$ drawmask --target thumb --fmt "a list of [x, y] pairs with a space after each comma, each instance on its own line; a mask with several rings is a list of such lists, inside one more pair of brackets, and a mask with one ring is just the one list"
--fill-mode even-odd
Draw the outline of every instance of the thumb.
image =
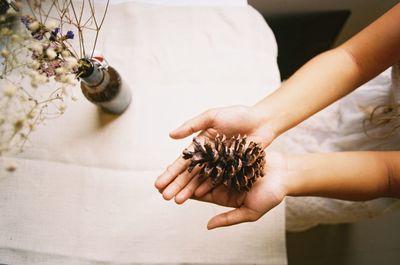
[[253, 210], [243, 207], [241, 207], [218, 215], [217, 215], [210, 219], [210, 220], [207, 225], [207, 229], [211, 230], [215, 228], [229, 226], [237, 224], [244, 222], [249, 222], [257, 220], [260, 216], [260, 214]]
[[212, 110], [207, 110], [201, 114], [187, 121], [182, 125], [178, 128], [171, 132], [170, 133], [170, 137], [175, 139], [179, 139], [184, 138], [196, 132], [209, 128], [212, 124], [215, 116], [215, 112]]

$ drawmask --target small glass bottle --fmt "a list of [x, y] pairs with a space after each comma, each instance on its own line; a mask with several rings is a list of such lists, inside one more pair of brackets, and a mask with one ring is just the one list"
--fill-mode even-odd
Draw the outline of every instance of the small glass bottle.
[[85, 66], [79, 77], [81, 78], [81, 88], [84, 95], [91, 102], [99, 106], [106, 111], [113, 114], [121, 114], [129, 107], [131, 100], [131, 91], [123, 82], [118, 72], [112, 67], [97, 59], [81, 59], [80, 63]]

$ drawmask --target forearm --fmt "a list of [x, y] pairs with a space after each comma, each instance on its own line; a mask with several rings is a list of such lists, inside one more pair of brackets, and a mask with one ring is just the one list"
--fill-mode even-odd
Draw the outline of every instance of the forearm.
[[340, 152], [342, 153], [309, 154], [289, 157], [288, 170], [289, 173], [285, 179], [285, 184], [287, 195], [294, 196], [318, 196], [349, 200], [367, 200], [382, 197], [396, 197], [400, 198], [400, 152]]
[[400, 17], [400, 4], [398, 4], [388, 12], [355, 36], [337, 48], [324, 53], [314, 58], [302, 67], [273, 93], [256, 104], [254, 108], [263, 117], [263, 121], [277, 136], [292, 127], [349, 93], [362, 84], [368, 81], [395, 63], [400, 60], [400, 28], [398, 24]]
[[337, 48], [321, 54], [314, 58], [297, 71], [297, 72], [281, 85], [279, 89], [256, 104], [254, 108], [258, 113], [262, 113], [263, 122], [269, 125], [277, 136], [286, 131], [350, 92], [362, 83], [361, 79], [358, 72], [358, 68], [352, 57], [343, 48]]

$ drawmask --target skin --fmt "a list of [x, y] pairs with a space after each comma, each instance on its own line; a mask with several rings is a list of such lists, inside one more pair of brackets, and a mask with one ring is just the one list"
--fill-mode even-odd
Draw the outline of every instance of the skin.
[[[400, 3], [355, 36], [340, 46], [319, 55], [308, 62], [274, 92], [251, 107], [239, 106], [211, 109], [188, 121], [169, 135], [175, 139], [181, 139], [199, 131], [199, 137], [213, 139], [217, 133], [229, 136], [240, 134], [247, 134], [249, 140], [259, 142], [265, 148], [278, 136], [349, 93], [400, 60], [400, 55]], [[200, 182], [195, 169], [192, 173], [187, 173], [188, 162], [179, 157], [156, 179], [155, 186], [166, 200], [174, 198], [176, 203], [181, 204], [190, 198], [235, 208], [234, 210], [213, 217], [208, 224], [208, 229], [250, 221], [255, 221], [272, 208], [281, 202], [285, 196], [319, 196], [351, 200], [363, 200], [381, 197], [400, 197], [400, 152], [360, 152], [344, 153], [313, 154], [294, 156], [267, 153], [267, 168], [266, 176], [257, 182], [249, 193], [236, 194], [221, 187], [213, 187], [209, 181]]]
[[210, 185], [202, 191], [196, 191], [197, 196], [191, 198], [202, 201], [235, 208], [231, 211], [217, 215], [208, 222], [207, 228], [212, 229], [218, 227], [228, 226], [244, 222], [248, 222], [257, 220], [282, 201], [285, 196], [305, 196], [309, 195], [351, 200], [368, 200], [384, 196], [400, 198], [400, 152], [343, 152], [337, 153], [297, 155], [285, 155], [277, 153], [268, 153], [266, 175], [257, 181], [250, 191], [246, 193], [237, 193], [220, 186], [214, 188]]

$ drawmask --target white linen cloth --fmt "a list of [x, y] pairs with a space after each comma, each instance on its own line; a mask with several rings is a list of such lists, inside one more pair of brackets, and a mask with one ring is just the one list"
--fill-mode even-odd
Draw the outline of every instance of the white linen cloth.
[[[247, 5], [247, 0], [110, 0], [110, 4], [117, 4], [129, 2], [144, 3], [148, 4], [169, 5], [193, 5], [200, 6], [198, 5], [207, 6], [230, 6], [234, 5], [241, 6]], [[106, 0], [96, 0], [96, 3], [101, 3], [101, 2], [105, 3], [108, 1]]]
[[84, 99], [78, 86], [75, 92], [78, 102], [70, 102], [66, 113], [60, 118], [49, 121], [32, 135], [30, 147], [16, 159], [19, 168], [14, 172], [0, 172], [0, 263], [11, 264], [201, 264], [286, 264], [284, 229], [284, 204], [280, 205], [256, 222], [210, 231], [205, 228], [208, 218], [227, 209], [213, 205], [191, 201], [182, 206], [164, 201], [153, 185], [156, 176], [177, 157], [191, 139], [176, 141], [169, 139], [168, 132], [187, 119], [210, 107], [234, 104], [252, 104], [278, 86], [280, 82], [276, 61], [277, 49], [273, 34], [260, 15], [250, 7], [167, 7], [130, 3], [112, 6], [103, 33], [103, 52], [112, 66], [117, 69], [132, 92], [133, 99], [130, 107], [122, 116], [116, 117], [103, 113]]

